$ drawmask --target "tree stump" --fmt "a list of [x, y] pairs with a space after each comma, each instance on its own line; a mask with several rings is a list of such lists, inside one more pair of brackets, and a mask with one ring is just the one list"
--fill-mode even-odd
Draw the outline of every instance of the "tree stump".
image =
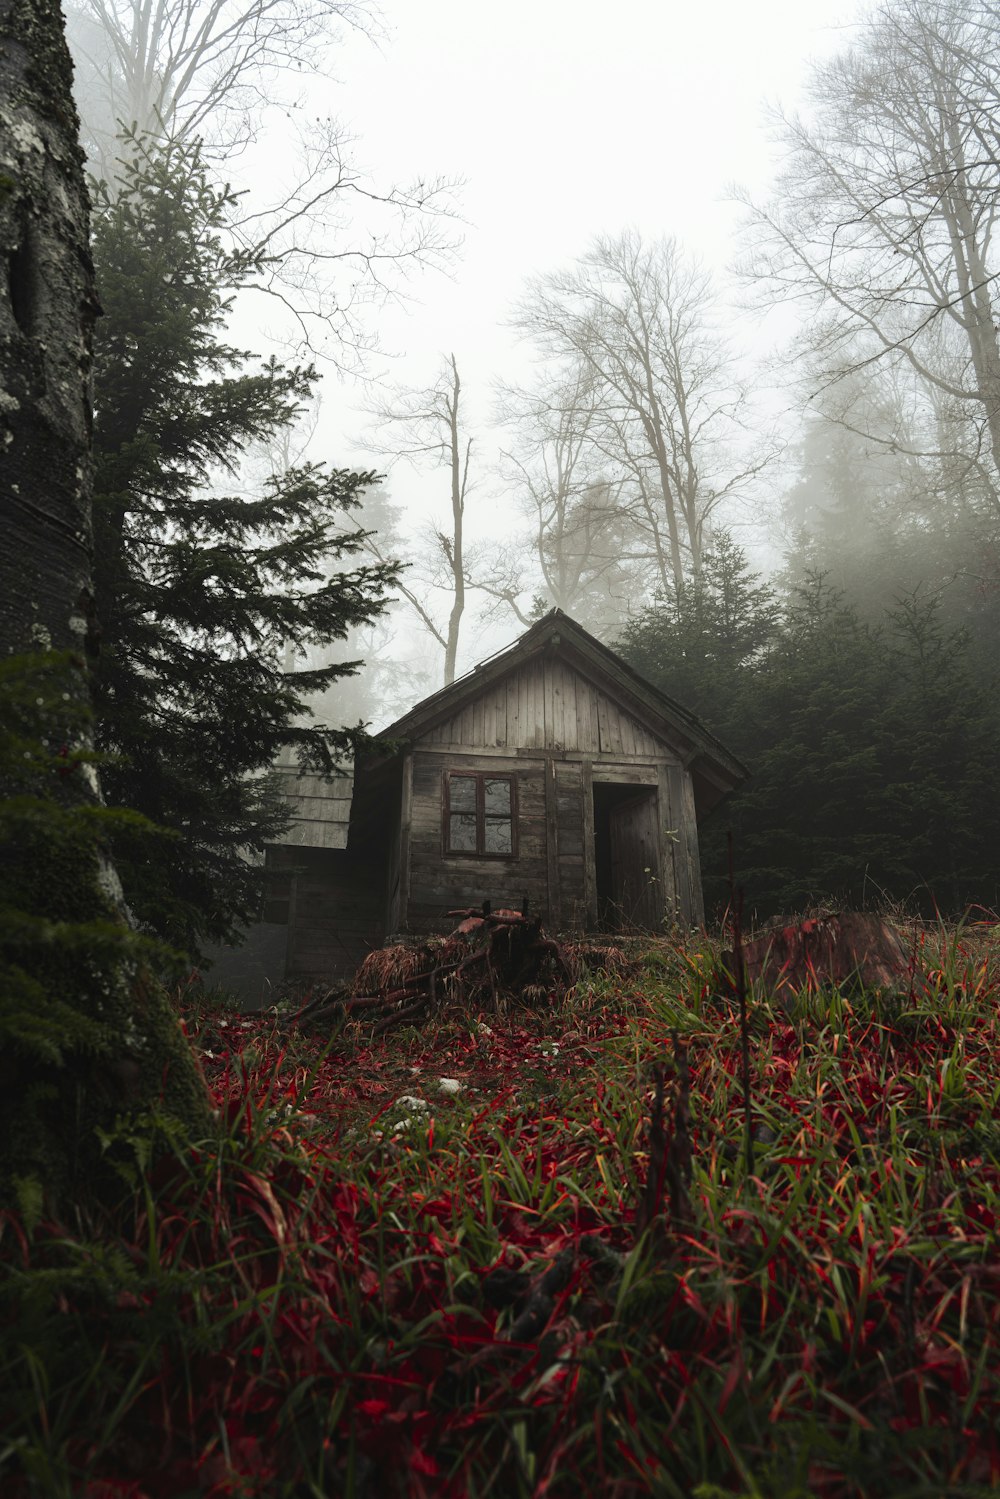
[[[742, 943], [746, 983], [762, 981], [770, 993], [815, 992], [825, 986], [852, 984], [868, 989], [897, 989], [911, 985], [914, 971], [914, 943], [900, 928], [884, 918], [866, 913], [847, 912], [826, 914], [787, 925], [777, 926]], [[722, 963], [735, 982], [735, 958], [732, 952], [722, 954]]]

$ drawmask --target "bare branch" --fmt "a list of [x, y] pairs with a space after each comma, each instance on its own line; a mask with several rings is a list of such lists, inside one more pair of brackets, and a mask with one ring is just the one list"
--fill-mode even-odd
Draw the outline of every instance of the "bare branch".
[[143, 0], [73, 0], [68, 9], [69, 34], [80, 76], [77, 87], [85, 103], [80, 112], [89, 128], [90, 144], [111, 179], [120, 121], [140, 134], [162, 135], [179, 140], [213, 136], [213, 143], [224, 156], [252, 137], [260, 110], [274, 101], [276, 77], [314, 72], [328, 42], [334, 40], [343, 26], [373, 35], [379, 30], [373, 7], [364, 0]]
[[[77, 63], [78, 102], [96, 175], [113, 184], [121, 176], [122, 129], [136, 141], [182, 142], [199, 136], [222, 163], [253, 139], [263, 113], [281, 99], [273, 85], [280, 72], [298, 78], [321, 67], [342, 24], [364, 31], [374, 25], [369, 0], [75, 0], [69, 25]], [[353, 140], [337, 120], [316, 118], [301, 126], [288, 148], [295, 165], [277, 202], [234, 217], [229, 228], [239, 246], [263, 269], [252, 290], [269, 298], [282, 315], [282, 332], [298, 354], [328, 360], [342, 370], [357, 374], [378, 345], [367, 313], [391, 300], [405, 300], [408, 284], [417, 271], [449, 269], [461, 241], [452, 229], [458, 183], [440, 179], [376, 186], [352, 160]]]
[[749, 459], [736, 455], [746, 397], [734, 375], [732, 358], [715, 325], [713, 296], [707, 275], [669, 238], [646, 244], [634, 230], [612, 238], [599, 238], [571, 270], [534, 280], [515, 315], [515, 325], [563, 370], [583, 369], [592, 390], [592, 412], [587, 423], [587, 444], [603, 457], [616, 485], [630, 478], [630, 514], [649, 539], [648, 559], [656, 566], [659, 586], [669, 593], [681, 588], [689, 571], [700, 571], [706, 521], [724, 500], [750, 487], [774, 452], [766, 442]]
[[462, 386], [456, 359], [453, 353], [443, 360], [438, 378], [430, 387], [415, 391], [399, 387], [378, 397], [368, 409], [373, 418], [372, 431], [364, 445], [371, 451], [419, 466], [427, 463], [447, 467], [449, 477], [450, 523], [448, 529], [440, 526], [433, 531], [430, 588], [442, 587], [451, 596], [447, 624], [438, 623], [425, 599], [408, 590], [403, 593], [423, 623], [444, 650], [444, 684], [454, 680], [462, 617], [464, 613], [468, 583], [464, 533], [465, 501], [470, 488], [470, 468], [473, 439], [466, 436], [461, 403]]
[[[1000, 9], [989, 0], [883, 0], [868, 15], [854, 47], [815, 68], [810, 91], [811, 121], [778, 115], [775, 129], [787, 152], [775, 204], [749, 206], [753, 246], [739, 268], [767, 300], [797, 298], [820, 307], [826, 316], [812, 322], [809, 337], [816, 391], [822, 392], [878, 362], [907, 366], [913, 377], [967, 408], [969, 422], [987, 431], [995, 477], [1000, 464], [1000, 350], [994, 305], [999, 266], [993, 237], [1000, 198]], [[951, 327], [962, 340], [965, 360], [940, 361], [941, 329]]]

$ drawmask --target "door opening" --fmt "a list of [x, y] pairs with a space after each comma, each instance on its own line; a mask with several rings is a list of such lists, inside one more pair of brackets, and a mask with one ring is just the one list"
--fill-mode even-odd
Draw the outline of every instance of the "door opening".
[[595, 862], [598, 925], [600, 930], [657, 929], [662, 917], [658, 862], [657, 793], [655, 786], [596, 782], [593, 786]]

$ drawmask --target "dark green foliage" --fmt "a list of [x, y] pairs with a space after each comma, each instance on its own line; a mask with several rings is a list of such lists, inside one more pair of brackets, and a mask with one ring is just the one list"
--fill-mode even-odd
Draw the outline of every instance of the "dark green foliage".
[[[264, 269], [260, 255], [234, 247], [228, 231], [234, 195], [211, 185], [196, 145], [149, 150], [128, 141], [122, 186], [96, 190], [94, 248], [103, 310], [95, 348], [95, 482], [96, 590], [103, 639], [96, 683], [99, 745], [113, 757], [102, 777], [109, 801], [139, 810], [177, 836], [153, 858], [123, 845], [117, 856], [130, 904], [143, 925], [194, 954], [202, 940], [226, 940], [255, 910], [259, 877], [240, 854], [280, 835], [286, 819], [268, 771], [282, 747], [293, 746], [303, 762], [328, 772], [359, 737], [335, 723], [307, 725], [306, 697], [351, 672], [352, 662], [335, 661], [311, 671], [283, 671], [286, 649], [326, 648], [380, 613], [393, 567], [354, 564], [364, 537], [350, 517], [373, 476], [306, 464], [271, 477], [254, 493], [238, 481], [237, 466], [249, 443], [265, 443], [292, 422], [316, 379], [314, 370], [269, 362], [251, 369], [251, 355], [224, 342], [222, 330], [233, 296]], [[239, 492], [220, 489], [223, 477]]]
[[53, 1202], [95, 1187], [96, 1124], [111, 1121], [153, 1076], [149, 1097], [161, 1096], [178, 1118], [190, 1117], [205, 1101], [190, 1094], [198, 1074], [166, 1001], [138, 978], [144, 966], [169, 962], [169, 953], [124, 923], [106, 853], [109, 839], [125, 830], [134, 839], [156, 837], [138, 814], [101, 807], [92, 788], [94, 753], [87, 748], [88, 716], [81, 705], [79, 669], [66, 655], [49, 654], [7, 659], [0, 672], [0, 1201], [16, 1197], [24, 1207], [39, 1212], [44, 1197]]
[[941, 622], [940, 599], [916, 593], [900, 600], [888, 613], [883, 639], [894, 687], [875, 725], [879, 740], [884, 794], [892, 828], [907, 829], [907, 844], [899, 849], [900, 885], [925, 883], [944, 911], [959, 912], [972, 898], [994, 908], [1000, 904], [1000, 801], [997, 779], [1000, 715], [995, 694], [983, 688], [975, 673], [972, 642], [968, 630], [946, 631]]
[[[0, 763], [3, 779], [0, 812], [0, 1022], [3, 1037], [0, 1052], [7, 1068], [14, 1053], [59, 1068], [74, 1050], [97, 1052], [107, 1049], [108, 1036], [96, 1018], [81, 1015], [66, 998], [75, 988], [82, 947], [104, 948], [121, 935], [98, 888], [94, 806], [62, 795], [65, 782], [83, 775], [87, 758], [78, 748], [82, 727], [75, 694], [64, 692], [72, 668], [66, 658], [54, 657], [10, 658], [0, 666]], [[41, 737], [43, 722], [50, 733], [45, 742]]]
[[616, 648], [626, 660], [655, 685], [716, 727], [729, 720], [733, 689], [744, 669], [760, 659], [776, 638], [780, 610], [775, 592], [750, 571], [743, 551], [726, 532], [720, 532], [704, 556], [701, 573], [683, 586], [676, 596], [661, 600], [629, 622]]
[[1000, 712], [994, 696], [977, 682], [968, 634], [944, 629], [937, 600], [915, 594], [882, 611], [879, 624], [869, 623], [821, 573], [809, 574], [779, 611], [774, 593], [751, 575], [739, 550], [728, 543], [706, 561], [705, 577], [670, 607], [656, 606], [640, 616], [619, 645], [624, 658], [695, 712], [751, 769], [751, 780], [710, 815], [700, 829], [706, 908], [719, 913], [728, 900], [726, 833], [731, 828], [748, 912], [761, 919], [828, 900], [856, 905], [905, 900], [925, 914], [960, 912], [974, 902], [995, 907], [1000, 897], [1000, 811], [995, 772]]
[[711, 819], [703, 837], [707, 900], [725, 902], [723, 826], [733, 828], [741, 883], [745, 886], [748, 908], [762, 915], [795, 910], [827, 897], [861, 901], [866, 870], [885, 886], [884, 840], [890, 829], [883, 803], [878, 747], [872, 729], [889, 684], [878, 639], [819, 575], [795, 592], [786, 609], [780, 638], [768, 658], [733, 684], [733, 712], [728, 727], [729, 735], [741, 734], [740, 751], [753, 773], [750, 783]]

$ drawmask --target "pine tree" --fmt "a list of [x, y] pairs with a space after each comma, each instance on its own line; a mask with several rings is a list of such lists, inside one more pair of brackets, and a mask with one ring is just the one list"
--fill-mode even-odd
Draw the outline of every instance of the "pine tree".
[[267, 773], [282, 746], [295, 746], [301, 762], [329, 773], [359, 740], [360, 729], [308, 722], [307, 695], [327, 688], [356, 664], [339, 660], [313, 670], [283, 671], [284, 652], [328, 647], [380, 613], [395, 567], [358, 561], [364, 537], [350, 517], [375, 475], [303, 464], [269, 479], [258, 493], [226, 492], [224, 479], [239, 489], [238, 464], [248, 444], [266, 441], [294, 420], [317, 377], [314, 369], [263, 363], [225, 341], [224, 328], [235, 295], [265, 269], [261, 257], [240, 248], [227, 233], [235, 195], [211, 183], [197, 145], [150, 146], [132, 141], [116, 189], [96, 190], [93, 246], [103, 309], [95, 349], [95, 475], [96, 596], [102, 638], [97, 697], [100, 748], [112, 757], [103, 775], [109, 801], [137, 809], [172, 834], [159, 853], [122, 848], [118, 859], [130, 905], [142, 925], [193, 954], [202, 940], [231, 940], [254, 911], [258, 877], [244, 855], [281, 833], [285, 817]]
[[787, 603], [777, 645], [743, 688], [738, 705], [740, 736], [734, 747], [751, 769], [751, 780], [709, 820], [703, 840], [707, 903], [726, 903], [725, 830], [731, 827], [748, 908], [760, 917], [798, 910], [822, 900], [856, 904], [862, 897], [867, 872], [886, 880], [886, 861], [892, 858], [892, 828], [884, 806], [874, 725], [891, 684], [881, 640], [822, 574], [812, 574]]
[[212, 1128], [207, 1089], [168, 1000], [144, 971], [152, 950], [127, 924], [107, 840], [113, 830], [140, 820], [102, 806], [90, 743], [93, 641], [89, 381], [96, 302], [88, 241], [88, 202], [71, 91], [72, 72], [58, 4], [46, 0], [0, 5], [0, 238], [5, 262], [0, 281], [0, 442], [4, 527], [0, 558], [0, 1205], [15, 1205], [29, 1228], [41, 1217], [85, 1209], [93, 1197], [119, 1191], [97, 1133], [152, 1110], [202, 1136]]
[[703, 718], [707, 726], [724, 737], [733, 720], [746, 674], [757, 666], [776, 638], [780, 609], [774, 591], [751, 570], [744, 552], [726, 531], [718, 532], [704, 556], [701, 572], [669, 597], [660, 599], [628, 623], [615, 649], [651, 682]]
[[853, 906], [902, 900], [925, 915], [959, 915], [974, 901], [993, 909], [1000, 895], [1000, 805], [994, 771], [1000, 721], [995, 695], [978, 680], [968, 632], [945, 627], [939, 596], [917, 592], [872, 619], [822, 571], [809, 571], [781, 605], [772, 589], [751, 572], [740, 549], [722, 535], [706, 557], [703, 574], [675, 598], [646, 609], [627, 629], [617, 648], [648, 679], [698, 713], [749, 767], [751, 779], [705, 819], [699, 830], [704, 888], [708, 912], [721, 913], [729, 901], [727, 834], [734, 834], [737, 870], [748, 914], [763, 919], [829, 901]]
[[899, 600], [887, 613], [887, 654], [894, 678], [894, 691], [878, 721], [882, 781], [893, 827], [902, 838], [899, 886], [912, 891], [927, 915], [936, 910], [955, 915], [974, 901], [995, 910], [1000, 899], [1000, 799], [996, 787], [996, 748], [1000, 735], [1000, 715], [995, 694], [981, 687], [970, 665], [970, 637], [966, 630], [948, 631], [942, 624], [940, 598], [918, 590]]

